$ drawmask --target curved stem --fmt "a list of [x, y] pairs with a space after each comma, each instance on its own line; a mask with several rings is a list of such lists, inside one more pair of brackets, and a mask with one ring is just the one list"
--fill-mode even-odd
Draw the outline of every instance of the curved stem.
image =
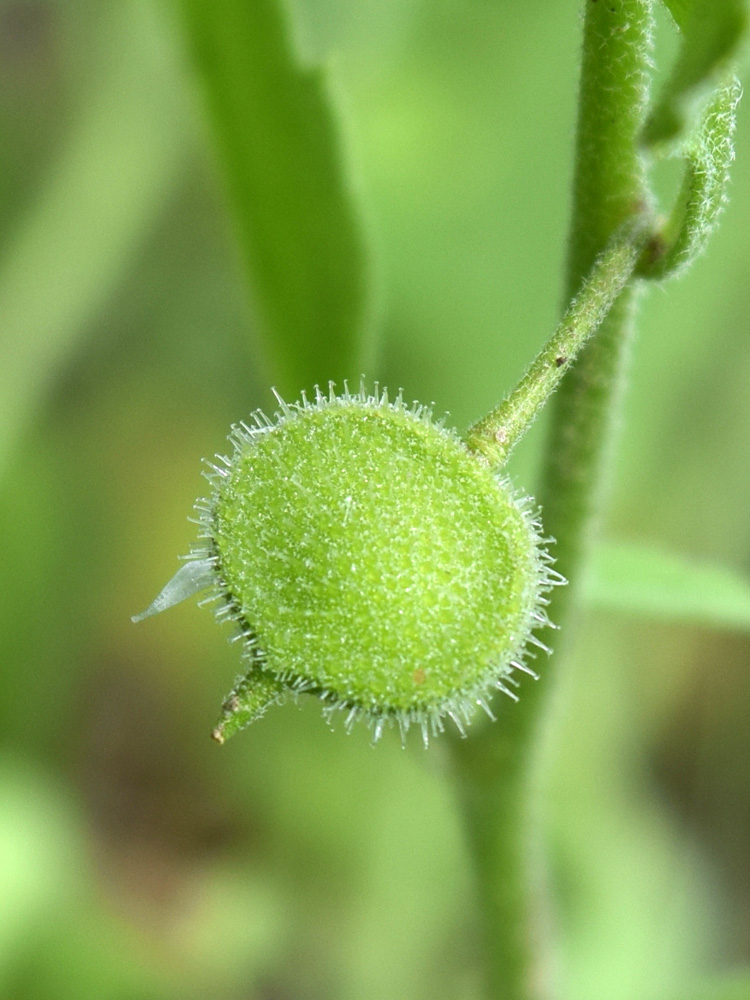
[[[525, 684], [520, 705], [500, 704], [498, 722], [454, 744], [454, 760], [475, 867], [486, 954], [486, 995], [493, 1000], [525, 1000], [555, 996], [552, 954], [544, 908], [536, 778], [536, 764], [546, 708], [553, 690], [547, 677], [536, 684]], [[573, 213], [568, 271], [569, 296], [576, 293], [598, 256], [619, 229], [648, 208], [649, 199], [637, 140], [643, 124], [649, 77], [652, 21], [650, 0], [586, 0]], [[622, 375], [634, 291], [627, 285], [557, 393], [547, 457], [543, 507], [545, 528], [558, 539], [556, 554], [559, 571], [574, 580], [595, 511]], [[557, 588], [550, 613], [558, 624], [567, 612], [574, 587]]]
[[740, 81], [733, 76], [726, 85], [718, 89], [708, 103], [696, 132], [687, 140], [681, 153], [685, 160], [685, 172], [681, 191], [660, 232], [654, 233], [637, 268], [639, 276], [659, 280], [682, 273], [704, 249], [727, 200], [731, 164], [734, 158], [733, 136], [736, 124], [736, 111], [742, 92]]

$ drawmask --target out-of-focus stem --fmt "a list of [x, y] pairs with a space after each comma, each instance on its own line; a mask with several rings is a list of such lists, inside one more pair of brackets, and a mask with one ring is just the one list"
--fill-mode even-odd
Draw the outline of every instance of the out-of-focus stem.
[[[454, 744], [454, 762], [476, 874], [486, 961], [486, 996], [495, 1000], [536, 1000], [555, 996], [551, 941], [546, 937], [534, 765], [552, 685], [547, 675], [537, 683], [524, 684], [520, 704], [501, 704], [499, 721]], [[568, 299], [576, 294], [598, 257], [619, 229], [648, 209], [649, 198], [638, 143], [644, 117], [649, 78], [652, 20], [649, 0], [586, 0], [573, 210], [567, 280]], [[618, 407], [634, 296], [632, 285], [627, 285], [561, 385], [555, 401], [542, 496], [545, 530], [557, 538], [557, 568], [574, 584], [557, 590], [550, 611], [552, 621], [563, 622], [576, 592], [575, 583], [598, 506], [606, 456]]]

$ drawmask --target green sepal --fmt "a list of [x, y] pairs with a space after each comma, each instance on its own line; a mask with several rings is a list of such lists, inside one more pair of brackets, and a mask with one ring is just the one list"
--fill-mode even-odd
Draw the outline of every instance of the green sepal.
[[211, 735], [216, 742], [222, 744], [233, 735], [243, 729], [262, 716], [270, 706], [283, 700], [288, 689], [277, 679], [259, 667], [253, 664], [244, 676], [238, 678], [233, 689], [224, 702], [219, 720]]

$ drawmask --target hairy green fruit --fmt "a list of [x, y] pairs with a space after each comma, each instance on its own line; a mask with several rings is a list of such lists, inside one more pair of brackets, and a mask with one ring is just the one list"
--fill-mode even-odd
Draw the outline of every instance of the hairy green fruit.
[[387, 394], [331, 395], [291, 406], [283, 405], [276, 424], [257, 414], [254, 428], [241, 423], [232, 430], [233, 454], [212, 469], [213, 496], [199, 504], [202, 546], [193, 553], [199, 584], [204, 587], [210, 573], [221, 616], [239, 624], [249, 669], [226, 702], [222, 720], [214, 735], [221, 741], [290, 691], [314, 693], [324, 701], [328, 715], [343, 710], [348, 726], [361, 716], [370, 722], [377, 740], [385, 724], [396, 722], [404, 735], [413, 722], [421, 727], [425, 739], [442, 730], [445, 715], [452, 717], [462, 732], [478, 704], [491, 714], [486, 698], [492, 687], [509, 692], [534, 626], [547, 621], [541, 609], [554, 577], [527, 502], [454, 434], [433, 422], [426, 410], [387, 400]]

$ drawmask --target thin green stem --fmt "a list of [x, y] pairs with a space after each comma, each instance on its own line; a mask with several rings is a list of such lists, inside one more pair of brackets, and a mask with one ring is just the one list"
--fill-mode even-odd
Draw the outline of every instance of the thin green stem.
[[629, 227], [626, 233], [615, 239], [595, 263], [589, 276], [572, 302], [560, 324], [513, 391], [493, 410], [469, 429], [465, 440], [469, 448], [485, 457], [492, 466], [499, 468], [505, 464], [511, 451], [533, 423], [542, 408], [559, 384], [583, 347], [602, 322], [633, 273], [645, 241], [643, 227]]
[[[520, 705], [499, 704], [499, 719], [462, 742], [454, 741], [454, 760], [476, 874], [486, 958], [486, 995], [493, 1000], [529, 1000], [556, 996], [544, 892], [536, 786], [538, 755], [545, 713], [553, 688], [546, 676], [537, 683], [524, 685]], [[615, 233], [647, 210], [650, 202], [637, 142], [643, 124], [649, 78], [652, 22], [650, 0], [586, 0], [573, 213], [568, 271], [568, 295], [574, 295]], [[575, 579], [595, 511], [621, 385], [633, 298], [632, 286], [627, 284], [557, 392], [547, 456], [543, 506], [544, 529], [556, 537], [558, 569], [570, 579]], [[557, 588], [550, 615], [559, 623], [566, 613], [574, 587]]]

